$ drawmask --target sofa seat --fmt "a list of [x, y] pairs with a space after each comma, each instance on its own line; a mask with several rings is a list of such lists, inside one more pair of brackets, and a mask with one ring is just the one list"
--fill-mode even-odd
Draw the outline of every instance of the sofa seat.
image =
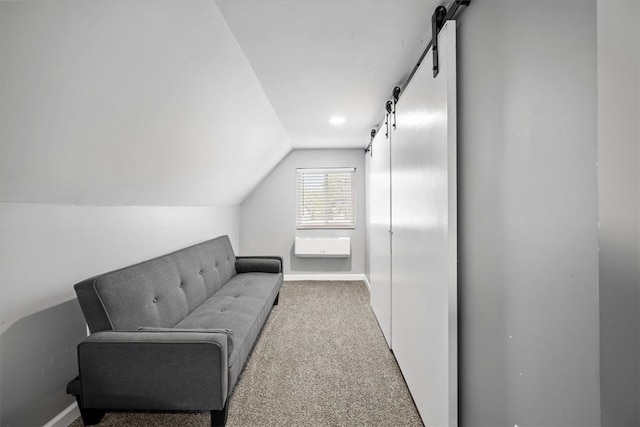
[[233, 347], [228, 359], [229, 373], [229, 390], [232, 391], [237, 381], [241, 369], [244, 365], [267, 317], [269, 316], [273, 302], [276, 298], [280, 288], [280, 280], [271, 273], [243, 273], [235, 276], [222, 288], [174, 326], [174, 329], [184, 330], [213, 329], [227, 329], [234, 332], [231, 339]]

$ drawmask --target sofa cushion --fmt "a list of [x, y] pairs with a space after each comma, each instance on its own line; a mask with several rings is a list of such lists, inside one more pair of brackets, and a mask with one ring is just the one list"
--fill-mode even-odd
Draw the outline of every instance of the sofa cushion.
[[103, 330], [135, 330], [141, 327], [172, 327], [219, 289], [236, 274], [234, 253], [227, 235], [196, 245], [132, 266], [89, 279], [76, 285], [76, 289], [88, 324], [92, 332]]
[[233, 331], [234, 346], [228, 360], [229, 366], [234, 365], [240, 355], [243, 364], [256, 339], [271, 308], [282, 282], [282, 274], [275, 275], [270, 273], [243, 273], [235, 276], [222, 288], [187, 316], [174, 327], [178, 329], [228, 329]]
[[174, 262], [169, 258], [163, 257], [102, 276], [95, 280], [94, 286], [109, 318], [113, 330], [135, 330], [141, 326], [149, 326], [162, 327], [172, 326], [188, 314], [188, 304], [185, 294], [179, 286], [180, 278]]

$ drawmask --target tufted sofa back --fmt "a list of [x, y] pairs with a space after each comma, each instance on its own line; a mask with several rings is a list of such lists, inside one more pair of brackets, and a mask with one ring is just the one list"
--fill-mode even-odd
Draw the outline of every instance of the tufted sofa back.
[[236, 274], [236, 259], [228, 235], [220, 237], [147, 261], [88, 279], [75, 285], [76, 293], [91, 332], [110, 330], [136, 330], [141, 327], [172, 327], [197, 307]]

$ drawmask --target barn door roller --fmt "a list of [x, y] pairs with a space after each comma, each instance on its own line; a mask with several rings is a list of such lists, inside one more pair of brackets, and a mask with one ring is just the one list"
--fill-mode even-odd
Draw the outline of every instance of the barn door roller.
[[439, 71], [438, 58], [438, 34], [440, 30], [443, 26], [445, 22], [447, 14], [447, 9], [443, 6], [438, 6], [435, 10], [432, 16], [432, 43], [433, 65], [433, 77], [436, 77]]

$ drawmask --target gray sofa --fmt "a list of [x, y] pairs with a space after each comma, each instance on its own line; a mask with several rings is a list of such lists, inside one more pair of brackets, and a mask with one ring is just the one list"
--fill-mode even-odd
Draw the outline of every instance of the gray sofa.
[[236, 257], [227, 235], [217, 238], [135, 265], [88, 279], [75, 285], [76, 293], [91, 334], [78, 345], [79, 376], [68, 384], [67, 393], [75, 396], [85, 425], [97, 424], [107, 411], [211, 411], [211, 425], [225, 425], [228, 399], [234, 387], [273, 305], [277, 303], [282, 280], [282, 259], [278, 257]]

